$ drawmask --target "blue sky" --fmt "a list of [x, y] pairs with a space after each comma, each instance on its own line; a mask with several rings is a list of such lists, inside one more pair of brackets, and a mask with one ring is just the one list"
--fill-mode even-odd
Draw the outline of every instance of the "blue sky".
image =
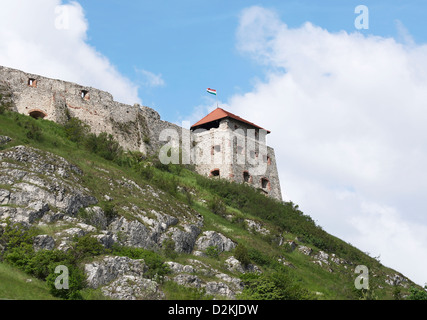
[[[208, 87], [218, 90], [220, 106], [272, 131], [267, 140], [275, 150], [283, 197], [294, 202], [328, 232], [381, 259], [382, 263], [401, 272], [423, 286], [427, 281], [427, 170], [427, 126], [427, 2], [422, 0], [344, 1], [281, 1], [221, 0], [215, 1], [18, 0], [0, 2], [0, 65], [98, 88], [112, 93], [117, 101], [131, 104], [139, 102], [158, 111], [163, 119], [178, 124], [185, 120], [194, 123], [207, 114], [217, 102], [205, 92]], [[355, 7], [365, 5], [369, 10], [369, 30], [358, 30], [355, 26]]]
[[[195, 106], [205, 103], [205, 88], [210, 87], [218, 89], [220, 101], [225, 101], [234, 94], [248, 92], [252, 87], [256, 78], [263, 79], [265, 75], [265, 66], [257, 64], [236, 49], [236, 31], [242, 10], [253, 5], [258, 5], [275, 10], [283, 21], [290, 27], [298, 27], [307, 21], [333, 32], [344, 30], [350, 33], [355, 32], [354, 20], [358, 16], [354, 12], [356, 5], [365, 4], [369, 7], [370, 21], [369, 30], [361, 30], [362, 33], [399, 38], [395, 19], [402, 22], [417, 42], [426, 42], [425, 19], [426, 3], [422, 1], [313, 1], [273, 1], [224, 0], [208, 2], [204, 1], [88, 1], [80, 1], [89, 23], [88, 42], [109, 59], [117, 67], [120, 72], [140, 86], [139, 93], [144, 105], [150, 106], [159, 111], [163, 118], [169, 121], [178, 121], [192, 113]], [[160, 75], [164, 81], [164, 86], [148, 86], [145, 77], [136, 71], [141, 69]]]

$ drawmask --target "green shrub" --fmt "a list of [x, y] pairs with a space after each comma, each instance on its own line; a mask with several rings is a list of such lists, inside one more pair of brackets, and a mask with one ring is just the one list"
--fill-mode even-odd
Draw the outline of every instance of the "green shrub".
[[7, 218], [5, 227], [1, 227], [0, 234], [0, 243], [3, 247], [5, 252], [9, 250], [10, 248], [14, 248], [22, 246], [30, 246], [32, 249], [33, 239], [35, 235], [35, 229], [26, 227], [24, 224], [13, 224], [9, 218]]
[[86, 276], [84, 272], [80, 269], [73, 265], [63, 265], [68, 268], [68, 289], [58, 289], [55, 284], [56, 280], [61, 274], [55, 273], [55, 268], [52, 269], [49, 275], [46, 279], [47, 284], [50, 292], [53, 296], [67, 300], [79, 300], [83, 299], [80, 291], [86, 287]]
[[288, 275], [283, 272], [274, 272], [276, 273], [264, 274], [259, 275], [257, 274], [244, 274], [241, 278], [245, 285], [245, 286], [242, 292], [238, 297], [238, 299], [247, 300], [309, 300], [314, 298], [306, 289], [304, 289], [294, 282]]
[[75, 237], [72, 246], [72, 252], [76, 261], [79, 261], [86, 258], [98, 256], [102, 254], [106, 253], [106, 250], [100, 242], [95, 238], [90, 235], [86, 235], [82, 237]]
[[214, 213], [220, 216], [224, 216], [226, 213], [226, 206], [222, 200], [218, 197], [214, 197], [214, 198], [209, 200], [207, 204], [208, 209]]
[[410, 288], [410, 294], [407, 299], [410, 300], [427, 300], [427, 284], [424, 288], [424, 290], [413, 287]]
[[113, 137], [112, 135], [104, 132], [98, 135], [91, 133], [86, 136], [85, 143], [85, 147], [90, 151], [99, 155], [107, 160], [115, 160], [120, 159], [123, 153], [123, 150], [117, 141]]
[[208, 257], [215, 259], [218, 259], [220, 253], [217, 247], [215, 246], [210, 246], [206, 248], [205, 253]]
[[144, 180], [150, 181], [153, 179], [154, 175], [154, 170], [150, 165], [146, 164], [140, 164], [136, 170], [141, 176]]
[[25, 272], [36, 277], [40, 279], [45, 280], [56, 266], [65, 264], [69, 265], [73, 263], [74, 259], [72, 255], [59, 250], [42, 250], [35, 253], [28, 260], [25, 267]]
[[253, 248], [250, 248], [248, 251], [248, 255], [249, 259], [255, 263], [257, 265], [267, 267], [271, 265], [272, 263], [272, 259], [268, 256], [261, 252]]
[[81, 143], [85, 141], [86, 137], [89, 132], [89, 126], [85, 124], [82, 120], [75, 118], [70, 118], [68, 122], [64, 124], [64, 128], [67, 138], [72, 141], [77, 143]]
[[114, 203], [110, 202], [107, 202], [102, 205], [102, 207], [103, 211], [107, 220], [107, 224], [109, 224], [119, 215], [117, 211]]
[[26, 133], [26, 137], [29, 139], [37, 141], [42, 141], [43, 137], [42, 129], [38, 126], [34, 119], [30, 118], [28, 118], [23, 124], [24, 129], [25, 127]]
[[250, 264], [251, 261], [249, 256], [247, 248], [243, 245], [239, 243], [236, 248], [234, 254], [235, 258], [245, 267]]

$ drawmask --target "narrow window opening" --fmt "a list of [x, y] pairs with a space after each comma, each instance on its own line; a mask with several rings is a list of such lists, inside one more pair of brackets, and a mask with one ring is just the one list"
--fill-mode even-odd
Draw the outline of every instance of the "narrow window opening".
[[28, 81], [28, 86], [33, 87], [37, 87], [37, 80], [33, 78], [29, 78]]
[[87, 100], [91, 99], [90, 98], [89, 93], [87, 90], [82, 90], [80, 94], [82, 99]]
[[251, 179], [251, 177], [248, 171], [244, 171], [243, 176], [244, 182], [245, 182], [249, 183]]

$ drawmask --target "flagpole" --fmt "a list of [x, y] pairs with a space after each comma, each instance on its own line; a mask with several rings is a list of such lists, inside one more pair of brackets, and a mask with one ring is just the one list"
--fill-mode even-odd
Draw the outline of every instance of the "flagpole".
[[216, 100], [217, 108], [219, 108], [218, 97], [218, 95], [217, 90], [212, 89], [208, 88], [207, 91], [208, 93], [213, 94], [216, 96]]

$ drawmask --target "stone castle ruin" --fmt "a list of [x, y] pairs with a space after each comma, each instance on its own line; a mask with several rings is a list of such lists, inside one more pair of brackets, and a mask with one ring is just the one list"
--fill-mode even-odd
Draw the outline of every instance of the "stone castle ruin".
[[187, 157], [188, 162], [195, 165], [196, 171], [202, 175], [227, 179], [242, 183], [246, 183], [275, 199], [282, 200], [280, 185], [275, 158], [274, 149], [266, 145], [266, 137], [270, 132], [225, 110], [218, 108], [195, 124], [189, 130], [161, 119], [159, 114], [154, 109], [136, 104], [132, 106], [116, 102], [111, 94], [97, 89], [59, 80], [52, 79], [0, 66], [0, 93], [5, 101], [11, 102], [14, 111], [39, 119], [41, 118], [63, 124], [73, 117], [80, 119], [90, 127], [91, 132], [98, 134], [105, 132], [112, 135], [125, 150], [138, 151], [146, 155], [152, 155], [164, 151], [166, 147], [179, 146], [182, 150], [182, 161]]

